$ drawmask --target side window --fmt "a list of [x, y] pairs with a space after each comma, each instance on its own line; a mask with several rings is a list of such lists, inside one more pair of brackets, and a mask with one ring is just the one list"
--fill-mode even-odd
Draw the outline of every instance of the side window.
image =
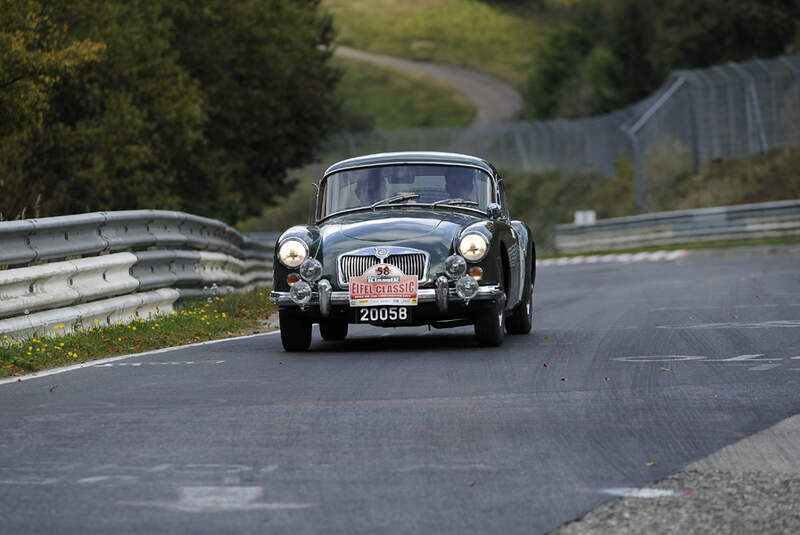
[[510, 220], [510, 214], [503, 182], [502, 177], [498, 176], [497, 177], [498, 186], [500, 198], [500, 203], [504, 217]]

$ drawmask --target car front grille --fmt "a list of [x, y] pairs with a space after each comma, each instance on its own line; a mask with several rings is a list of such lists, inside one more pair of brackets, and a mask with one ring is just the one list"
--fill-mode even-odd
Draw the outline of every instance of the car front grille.
[[[420, 280], [424, 278], [425, 270], [426, 257], [424, 253], [405, 253], [401, 254], [392, 254], [387, 257], [385, 262], [398, 268], [406, 275], [415, 275]], [[340, 259], [340, 279], [343, 283], [347, 283], [351, 276], [360, 276], [369, 268], [379, 263], [379, 259], [371, 255], [343, 255]]]

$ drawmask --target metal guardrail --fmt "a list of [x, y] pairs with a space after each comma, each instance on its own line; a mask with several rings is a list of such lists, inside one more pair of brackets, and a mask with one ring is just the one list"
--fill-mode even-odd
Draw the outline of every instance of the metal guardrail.
[[7, 269], [0, 269], [0, 334], [15, 338], [52, 335], [71, 331], [81, 325], [110, 324], [171, 312], [176, 300], [182, 297], [221, 294], [272, 285], [273, 244], [244, 237], [239, 232], [219, 221], [179, 212], [150, 210], [103, 212], [16, 221], [0, 222], [0, 265]]
[[655, 213], [599, 220], [590, 225], [565, 224], [556, 226], [556, 249], [561, 252], [570, 253], [621, 249], [642, 246], [739, 239], [779, 237], [800, 235], [800, 200], [773, 202]]

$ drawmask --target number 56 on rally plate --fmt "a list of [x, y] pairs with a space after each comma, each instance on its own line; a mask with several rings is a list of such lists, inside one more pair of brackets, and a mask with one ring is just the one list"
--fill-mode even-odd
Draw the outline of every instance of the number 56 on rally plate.
[[418, 278], [414, 275], [406, 275], [398, 268], [389, 264], [382, 263], [369, 268], [360, 276], [351, 277], [349, 281], [349, 299], [351, 307], [363, 307], [389, 305], [412, 306], [417, 305]]

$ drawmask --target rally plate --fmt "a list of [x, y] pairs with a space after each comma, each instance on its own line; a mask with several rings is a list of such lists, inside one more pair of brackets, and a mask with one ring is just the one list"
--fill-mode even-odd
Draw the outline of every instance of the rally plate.
[[398, 268], [390, 264], [382, 263], [368, 268], [361, 276], [351, 277], [349, 281], [349, 301], [351, 307], [385, 306], [389, 305], [404, 306], [417, 306], [418, 278], [413, 275], [406, 275]]

